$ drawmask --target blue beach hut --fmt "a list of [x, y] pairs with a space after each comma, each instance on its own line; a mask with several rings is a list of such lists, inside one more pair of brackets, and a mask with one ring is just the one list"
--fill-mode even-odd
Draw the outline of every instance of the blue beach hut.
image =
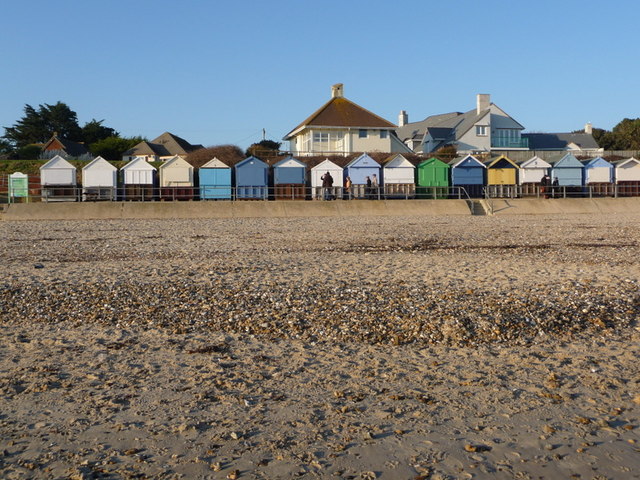
[[583, 174], [584, 166], [573, 154], [569, 153], [552, 164], [551, 173], [552, 182], [555, 183], [557, 178], [557, 185], [569, 187], [582, 187], [583, 183]]
[[451, 185], [455, 187], [460, 187], [465, 189], [470, 197], [481, 197], [483, 187], [485, 183], [485, 176], [486, 166], [471, 154], [464, 157], [455, 159], [450, 162], [451, 181]]
[[213, 159], [201, 166], [199, 170], [199, 186], [200, 198], [204, 200], [215, 199], [231, 199], [232, 185], [231, 172], [231, 168], [217, 158]]
[[267, 164], [253, 155], [236, 164], [234, 168], [236, 193], [236, 198], [241, 199], [268, 199], [268, 172], [269, 168]]
[[305, 191], [306, 165], [302, 162], [292, 157], [288, 157], [274, 164], [273, 169], [274, 195], [275, 199], [306, 199]]
[[[373, 178], [374, 174], [378, 180], [378, 184], [381, 185], [382, 181], [380, 177], [381, 166], [367, 154], [364, 153], [350, 162], [344, 167], [344, 179], [348, 176], [350, 177], [352, 184], [352, 194], [354, 198], [365, 198], [368, 192], [365, 190], [367, 182], [365, 177]], [[378, 192], [371, 192], [376, 196]]]

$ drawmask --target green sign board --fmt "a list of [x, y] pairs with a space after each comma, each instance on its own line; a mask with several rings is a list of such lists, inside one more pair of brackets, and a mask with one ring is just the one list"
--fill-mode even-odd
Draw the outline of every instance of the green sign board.
[[15, 198], [28, 196], [28, 176], [19, 172], [9, 175], [9, 196]]

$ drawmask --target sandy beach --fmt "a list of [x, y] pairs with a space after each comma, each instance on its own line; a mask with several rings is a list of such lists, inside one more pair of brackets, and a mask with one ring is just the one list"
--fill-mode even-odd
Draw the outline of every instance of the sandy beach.
[[0, 222], [2, 275], [0, 287], [0, 478], [286, 478], [419, 479], [526, 478], [640, 479], [640, 214], [481, 217], [399, 217], [50, 221]]

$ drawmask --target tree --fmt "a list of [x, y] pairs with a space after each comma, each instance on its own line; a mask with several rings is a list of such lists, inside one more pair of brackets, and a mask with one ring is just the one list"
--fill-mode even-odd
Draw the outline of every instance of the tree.
[[124, 138], [117, 136], [111, 136], [92, 143], [89, 147], [91, 153], [97, 156], [101, 156], [107, 160], [121, 160], [124, 152], [128, 150], [145, 139], [139, 136], [128, 138]]
[[276, 142], [272, 140], [265, 140], [255, 143], [249, 146], [246, 152], [246, 155], [249, 156], [253, 155], [262, 159], [266, 159], [279, 156], [279, 151], [281, 144], [280, 142]]
[[5, 127], [5, 133], [3, 137], [16, 149], [32, 144], [45, 143], [55, 132], [61, 137], [69, 140], [82, 142], [82, 132], [77, 121], [77, 114], [62, 102], [58, 102], [54, 105], [45, 104], [39, 106], [38, 110], [27, 104], [24, 109], [24, 116], [11, 127]]
[[640, 118], [633, 119], [625, 118], [613, 128], [612, 133], [614, 136], [614, 149], [619, 150], [633, 150], [640, 149]]
[[110, 137], [119, 137], [119, 133], [112, 128], [106, 127], [101, 124], [105, 121], [93, 119], [91, 121], [86, 123], [82, 128], [82, 139], [87, 146]]
[[14, 152], [14, 150], [11, 145], [8, 141], [1, 138], [0, 139], [0, 159], [3, 159], [10, 158]]
[[217, 158], [230, 167], [243, 160], [245, 156], [243, 151], [237, 145], [220, 145], [196, 150], [188, 154], [186, 161], [197, 169], [214, 158]]

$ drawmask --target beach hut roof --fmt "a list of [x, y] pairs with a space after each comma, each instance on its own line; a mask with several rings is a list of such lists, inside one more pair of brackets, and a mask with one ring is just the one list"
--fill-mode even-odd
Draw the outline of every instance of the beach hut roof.
[[254, 163], [258, 165], [264, 166], [264, 168], [268, 168], [268, 165], [264, 162], [258, 158], [254, 156], [250, 156], [245, 159], [237, 163], [235, 166], [236, 170], [238, 168], [244, 167], [244, 165]]
[[572, 153], [567, 153], [560, 159], [552, 163], [554, 168], [559, 167], [583, 167], [583, 165]]
[[73, 165], [62, 157], [57, 155], [40, 167], [40, 170], [45, 169], [73, 169], [75, 172], [76, 168]]
[[131, 160], [125, 165], [123, 166], [121, 170], [147, 170], [156, 171], [157, 169], [152, 165], [143, 157], [136, 157]]
[[105, 170], [109, 170], [114, 171], [118, 169], [102, 157], [98, 156], [82, 168], [83, 171], [90, 169], [97, 168]]
[[395, 154], [388, 159], [384, 164], [384, 168], [415, 168], [415, 166], [401, 154]]
[[306, 164], [295, 158], [291, 156], [283, 159], [279, 161], [272, 166], [275, 168], [283, 168], [281, 167], [288, 168], [306, 168]]
[[418, 167], [424, 167], [431, 164], [435, 164], [439, 163], [443, 166], [450, 168], [449, 164], [441, 160], [436, 157], [431, 157], [427, 159], [422, 161], [418, 164]]
[[326, 170], [342, 170], [342, 167], [338, 165], [332, 161], [328, 159], [325, 159], [325, 160], [321, 162], [312, 168], [311, 170], [317, 170], [315, 169]]
[[587, 168], [602, 167], [613, 168], [613, 165], [602, 157], [596, 157], [596, 158], [584, 160], [582, 162], [586, 169]]
[[468, 165], [474, 163], [483, 168], [487, 168], [484, 164], [471, 154], [454, 159], [448, 164], [453, 168], [459, 167], [466, 163]]
[[529, 168], [534, 169], [549, 168], [552, 166], [548, 162], [541, 158], [535, 155], [519, 164], [520, 168]]
[[634, 157], [631, 157], [627, 159], [623, 159], [611, 162], [612, 163], [614, 164], [616, 168], [619, 168], [624, 166], [628, 163], [635, 163], [639, 165], [640, 165], [640, 160], [639, 160]]
[[515, 162], [510, 159], [505, 155], [501, 155], [495, 159], [489, 160], [486, 162], [487, 168], [491, 168], [501, 162], [507, 162], [507, 163], [512, 165], [514, 168], [518, 169], [520, 168]]
[[161, 164], [159, 168], [162, 170], [166, 168], [177, 167], [190, 168], [194, 168], [186, 160], [179, 156], [175, 155]]
[[379, 167], [381, 166], [365, 152], [348, 163], [345, 168], [348, 168], [356, 166]]
[[216, 157], [213, 158], [200, 167], [201, 169], [204, 168], [230, 168], [229, 166], [220, 160]]

